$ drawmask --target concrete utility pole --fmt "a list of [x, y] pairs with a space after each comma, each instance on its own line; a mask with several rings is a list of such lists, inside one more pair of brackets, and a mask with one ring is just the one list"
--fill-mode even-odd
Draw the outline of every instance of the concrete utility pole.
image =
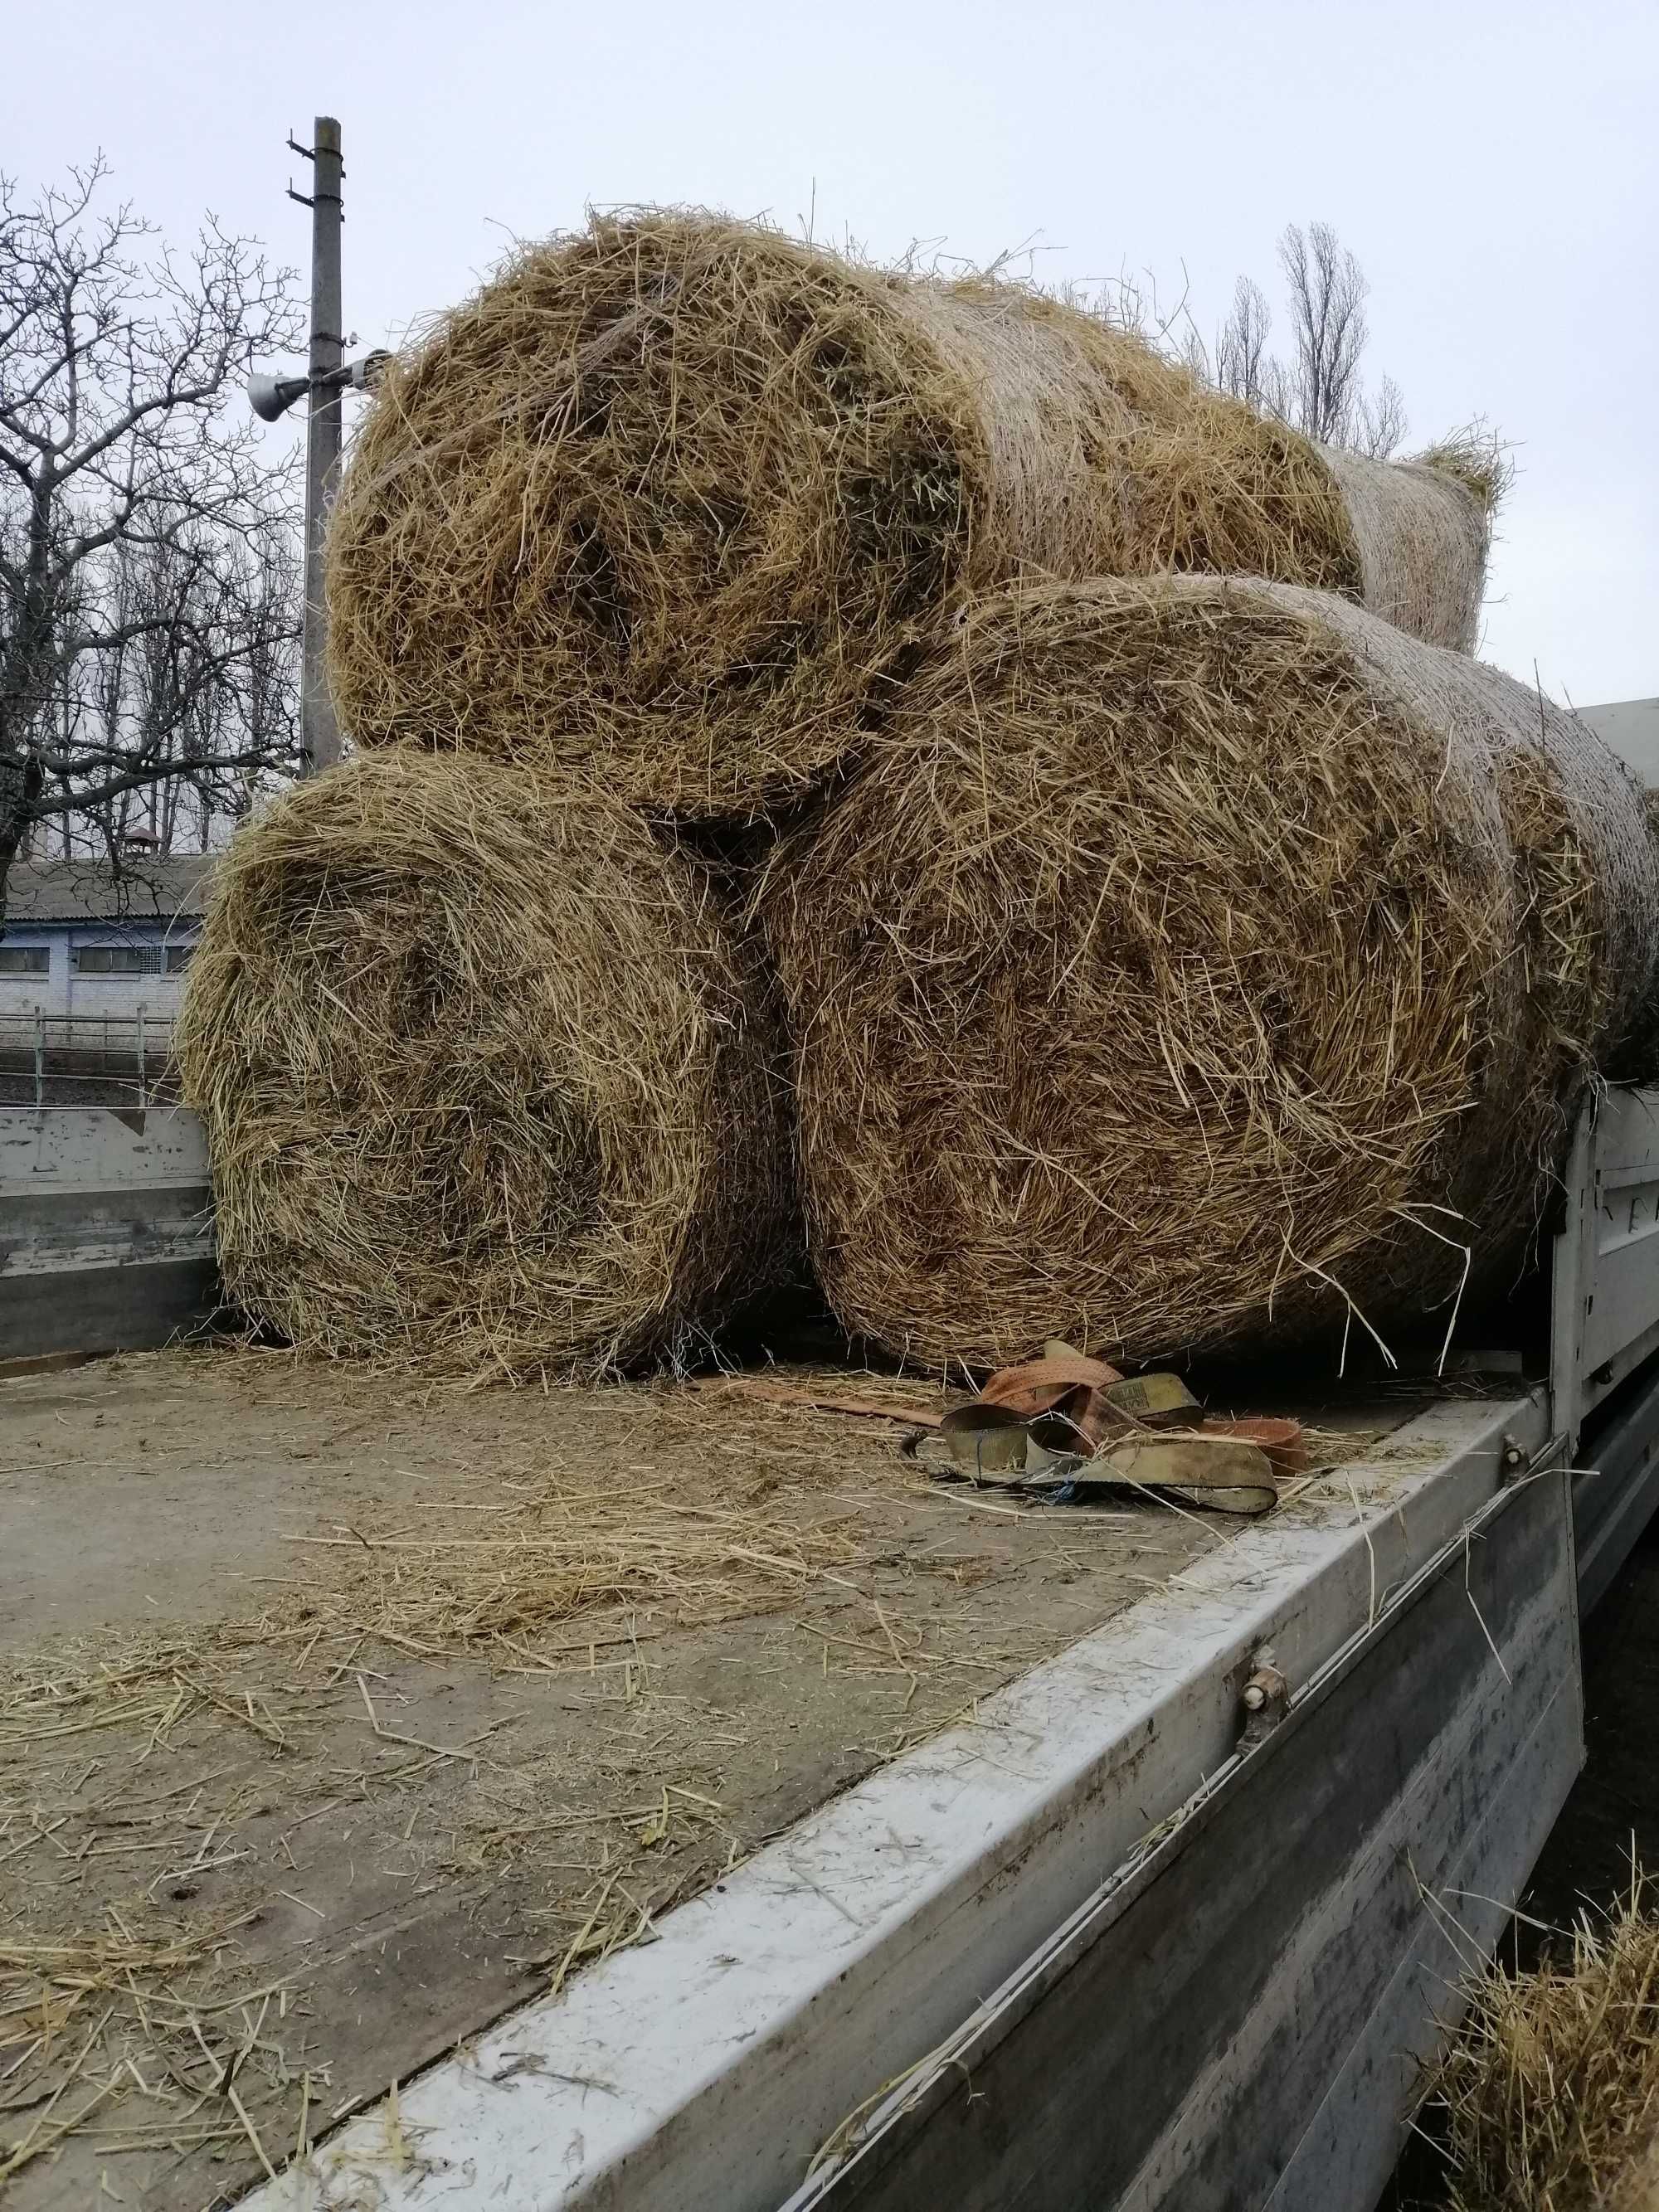
[[339, 761], [340, 738], [327, 686], [325, 659], [327, 624], [323, 556], [328, 510], [335, 495], [342, 447], [343, 394], [348, 387], [364, 393], [374, 391], [391, 356], [377, 349], [348, 365], [343, 357], [341, 234], [343, 222], [341, 130], [335, 118], [318, 117], [311, 148], [289, 138], [289, 147], [313, 164], [313, 193], [288, 192], [313, 211], [309, 361], [304, 376], [251, 370], [247, 383], [248, 403], [260, 420], [274, 423], [302, 397], [308, 397], [300, 773], [306, 776]]
[[311, 195], [290, 191], [290, 197], [310, 205], [313, 211], [308, 412], [306, 491], [301, 714], [301, 775], [337, 763], [341, 746], [325, 674], [326, 616], [324, 597], [323, 550], [328, 509], [336, 489], [342, 444], [343, 330], [342, 293], [343, 168], [340, 125], [335, 118], [317, 117], [312, 148], [289, 143], [314, 165]]

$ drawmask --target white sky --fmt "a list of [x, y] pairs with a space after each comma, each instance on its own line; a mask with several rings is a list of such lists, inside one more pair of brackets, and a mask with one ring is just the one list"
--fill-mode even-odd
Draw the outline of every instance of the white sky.
[[293, 0], [56, 0], [50, 9], [12, 0], [0, 93], [0, 165], [29, 187], [102, 148], [121, 190], [172, 235], [187, 237], [205, 208], [300, 264], [308, 250], [307, 214], [282, 196], [309, 167], [283, 148], [320, 111], [341, 118], [347, 162], [346, 322], [367, 348], [465, 293], [509, 239], [580, 223], [586, 203], [692, 201], [853, 236], [884, 257], [923, 238], [978, 263], [1035, 239], [1045, 280], [1152, 271], [1166, 303], [1187, 288], [1201, 328], [1213, 327], [1242, 270], [1274, 292], [1273, 241], [1287, 220], [1328, 219], [1371, 278], [1370, 369], [1401, 382], [1415, 443], [1484, 412], [1516, 443], [1520, 471], [1492, 569], [1486, 653], [1580, 705], [1659, 692], [1659, 6], [1652, 0], [1156, 0], [1131, 8], [1053, 0], [831, 0], [824, 5], [640, 0], [622, 6]]

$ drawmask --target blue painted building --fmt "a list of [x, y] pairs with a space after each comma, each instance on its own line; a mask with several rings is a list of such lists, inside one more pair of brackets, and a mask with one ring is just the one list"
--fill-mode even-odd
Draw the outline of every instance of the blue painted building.
[[177, 1011], [185, 969], [198, 937], [214, 860], [211, 854], [158, 858], [126, 855], [118, 861], [17, 862], [12, 867], [6, 885], [6, 911], [0, 923], [0, 1015], [32, 1015], [36, 1010], [54, 1018], [110, 1017], [169, 1019]]

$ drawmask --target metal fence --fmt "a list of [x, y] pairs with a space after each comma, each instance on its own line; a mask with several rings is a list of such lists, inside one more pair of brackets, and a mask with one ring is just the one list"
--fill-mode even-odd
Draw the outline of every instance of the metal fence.
[[40, 1108], [50, 1103], [131, 1103], [140, 1108], [177, 1094], [172, 1064], [173, 1023], [170, 1016], [149, 1015], [141, 1004], [131, 1015], [50, 1015], [39, 1009], [27, 1012], [0, 1012], [0, 1096]]

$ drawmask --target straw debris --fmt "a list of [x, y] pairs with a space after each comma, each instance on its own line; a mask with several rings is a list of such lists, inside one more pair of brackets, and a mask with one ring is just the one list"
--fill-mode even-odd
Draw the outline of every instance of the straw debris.
[[[151, 1439], [157, 1547], [196, 1558], [204, 1492], [246, 1494], [246, 1573], [212, 1577], [226, 1616], [103, 1628], [111, 1594], [82, 1605], [67, 1583], [36, 1611], [82, 1629], [0, 1657], [0, 2162], [52, 2158], [58, 2196], [92, 2203], [102, 2160], [129, 2203], [154, 2186], [205, 2204], [323, 2133], [344, 2110], [427, 2058], [418, 2003], [399, 2021], [396, 1960], [380, 1947], [417, 1899], [432, 1909], [416, 1954], [483, 2019], [536, 1988], [556, 1987], [657, 1924], [793, 1820], [1227, 1537], [1149, 1505], [1073, 1515], [964, 1504], [866, 1425], [757, 1401], [725, 1382], [490, 1394], [240, 1349], [143, 1356], [51, 1390], [21, 1384], [13, 1443], [40, 1432], [69, 1453], [48, 1486], [68, 1528], [77, 1474], [95, 1477], [139, 1435]], [[259, 1474], [278, 1456], [292, 1485], [293, 1526], [261, 1527]], [[915, 1399], [916, 1380], [804, 1372], [797, 1380]], [[379, 2009], [347, 2033], [370, 1990]]]
[[1228, 569], [1360, 594], [1363, 552], [1331, 470], [1305, 439], [1216, 392], [1106, 319], [1014, 283], [881, 271], [767, 228], [693, 211], [636, 210], [525, 251], [391, 373], [360, 434], [332, 522], [329, 565], [331, 686], [344, 724], [364, 745], [402, 738], [551, 763], [632, 800], [695, 816], [756, 816], [787, 801], [846, 751], [969, 594], [1017, 578]]
[[1000, 1363], [1051, 1334], [1137, 1360], [1353, 1325], [1447, 1334], [1462, 1299], [1500, 1280], [1526, 1241], [1573, 1095], [1637, 1019], [1659, 943], [1659, 872], [1630, 780], [1584, 727], [1498, 672], [1413, 641], [1342, 601], [1272, 584], [1188, 579], [1038, 587], [981, 605], [921, 672], [866, 772], [781, 848], [759, 895], [790, 1007], [810, 1244], [842, 1323], [926, 1362]]
[[[788, 1609], [823, 1584], [856, 1597], [868, 1580], [872, 1546], [862, 1520], [830, 1501], [746, 1502], [738, 1477], [689, 1504], [665, 1477], [599, 1489], [543, 1479], [490, 1504], [427, 1507], [417, 1531], [404, 1517], [294, 1540], [296, 1576], [254, 1616], [24, 1656], [0, 1674], [0, 1859], [37, 1875], [9, 1893], [0, 1954], [0, 2183], [82, 2136], [104, 2152], [197, 2152], [239, 2143], [269, 2165], [326, 2120], [331, 2069], [315, 2034], [336, 2025], [312, 1996], [315, 1960], [261, 1965], [244, 1946], [275, 1899], [316, 1916], [315, 1938], [327, 1942], [326, 1917], [303, 1894], [317, 1877], [287, 1847], [321, 1814], [349, 1805], [367, 1847], [399, 1834], [395, 1857], [421, 1877], [476, 1878], [492, 1893], [513, 1870], [541, 1897], [525, 1931], [532, 1953], [544, 1949], [556, 1989], [571, 1972], [653, 1932], [653, 1917], [741, 1854], [722, 1805], [686, 1760], [709, 1755], [689, 1720], [665, 1727], [653, 1692], [655, 1637]], [[526, 1767], [511, 1712], [467, 1735], [410, 1727], [396, 1667], [472, 1657], [567, 1702], [586, 1688], [654, 1722], [636, 1753], [614, 1730], [585, 1756], [569, 1739]], [[169, 1905], [216, 1881], [238, 1883], [245, 1906], [192, 1926]], [[90, 1917], [81, 1897], [114, 1869], [145, 1887]], [[274, 1835], [260, 1827], [274, 1801], [283, 1808]], [[54, 1866], [75, 1879], [67, 1894], [49, 1879]], [[186, 1780], [166, 1778], [184, 1753]], [[1014, 1662], [987, 1661], [998, 1680]]]
[[1480, 418], [1443, 436], [1415, 458], [1418, 465], [1452, 477], [1466, 486], [1477, 500], [1489, 526], [1494, 523], [1515, 483], [1516, 465], [1510, 448], [1485, 419]]
[[1470, 2011], [1436, 2079], [1434, 2094], [1449, 2116], [1451, 2212], [1649, 2212], [1659, 2187], [1659, 1917], [1644, 1910], [1639, 1883], [1630, 1899], [1602, 1928], [1584, 1920], [1574, 1932], [1570, 1963], [1547, 1962], [1530, 1975], [1494, 1971], [1478, 1989]]
[[244, 1970], [239, 1981], [224, 1963], [233, 1948], [233, 1929], [168, 1927], [153, 1912], [138, 1929], [111, 1907], [108, 1929], [49, 1942], [0, 1942], [0, 2055], [7, 2081], [3, 2112], [23, 2117], [16, 2133], [0, 2137], [0, 2185], [58, 2151], [70, 2136], [91, 2131], [102, 2150], [186, 2150], [249, 2140], [268, 2172], [273, 2170], [242, 2094], [254, 2083], [285, 2089], [302, 2075], [291, 2069], [271, 2007], [278, 1989]]
[[752, 957], [722, 913], [709, 877], [621, 805], [489, 765], [401, 753], [361, 758], [289, 793], [237, 840], [221, 864], [179, 1028], [184, 1087], [206, 1122], [214, 1164], [221, 1267], [235, 1298], [304, 1351], [419, 1363], [437, 1373], [568, 1376], [665, 1358], [786, 1268], [787, 1182], [767, 994]]

